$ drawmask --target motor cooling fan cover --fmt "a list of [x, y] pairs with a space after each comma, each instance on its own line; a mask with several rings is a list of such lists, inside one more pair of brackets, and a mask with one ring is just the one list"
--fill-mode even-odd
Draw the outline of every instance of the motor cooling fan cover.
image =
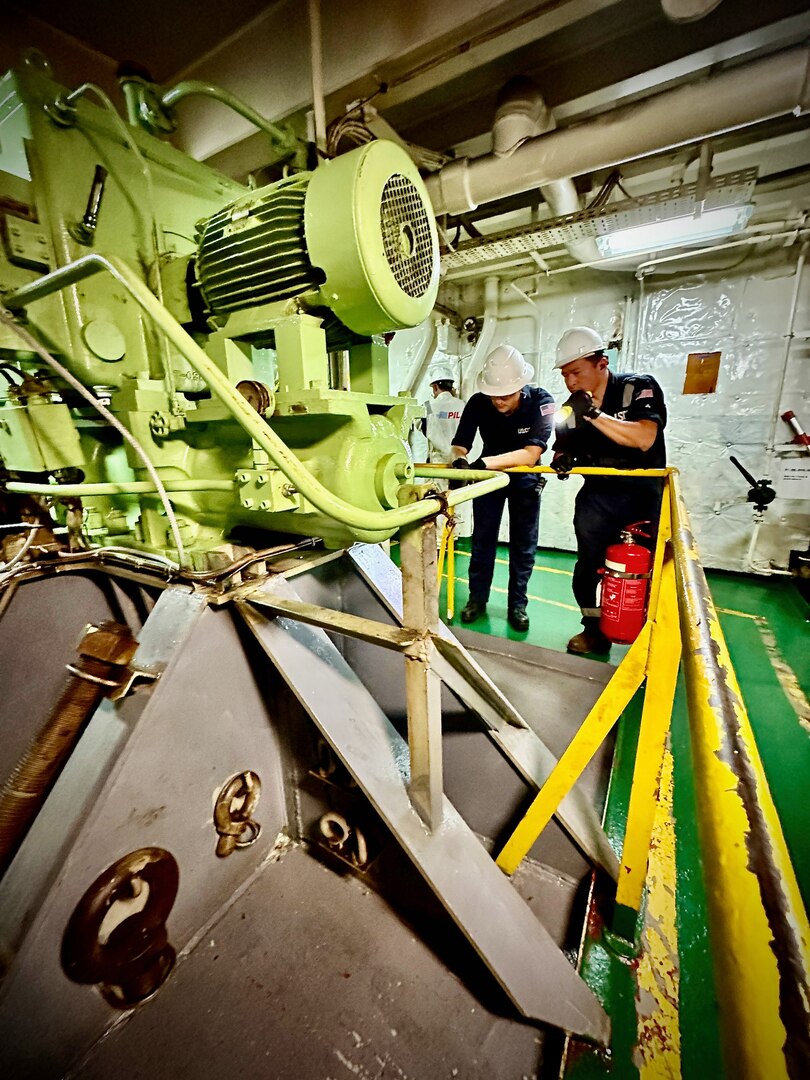
[[406, 152], [394, 143], [377, 140], [319, 166], [310, 179], [305, 202], [305, 233], [309, 260], [326, 276], [320, 290], [325, 302], [352, 331], [367, 335], [416, 325], [429, 315], [434, 305], [438, 288], [439, 264], [437, 234], [430, 201], [418, 171]]

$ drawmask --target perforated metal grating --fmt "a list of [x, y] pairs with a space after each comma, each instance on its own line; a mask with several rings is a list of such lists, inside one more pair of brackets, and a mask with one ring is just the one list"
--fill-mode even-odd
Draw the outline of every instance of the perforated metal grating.
[[387, 180], [381, 196], [380, 219], [385, 255], [395, 280], [402, 290], [411, 297], [418, 298], [424, 295], [430, 284], [434, 266], [432, 240], [429, 221], [423, 199], [415, 185], [403, 174], [394, 174]]
[[[455, 250], [442, 256], [443, 271], [465, 266], [476, 266], [492, 261], [525, 253], [536, 252], [582, 240], [607, 235], [612, 232], [694, 213], [698, 198], [697, 184], [691, 183], [615, 203], [596, 210], [586, 210], [492, 235], [487, 235], [463, 243]], [[713, 178], [707, 186], [701, 204], [704, 211], [723, 206], [745, 205], [751, 199], [758, 174], [757, 168], [749, 168]]]

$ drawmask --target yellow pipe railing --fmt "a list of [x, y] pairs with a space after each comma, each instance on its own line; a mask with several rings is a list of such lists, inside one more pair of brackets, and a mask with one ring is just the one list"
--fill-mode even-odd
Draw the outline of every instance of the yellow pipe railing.
[[506, 873], [513, 873], [646, 676], [647, 681], [616, 902], [616, 930], [632, 937], [643, 894], [660, 772], [671, 716], [679, 658], [682, 650], [687, 688], [702, 859], [705, 867], [713, 954], [728, 1075], [754, 1080], [804, 1076], [810, 1043], [810, 931], [794, 871], [691, 530], [675, 470], [667, 470], [647, 623], [496, 860]]
[[700, 561], [677, 477], [672, 478], [673, 537], [695, 778], [700, 840], [706, 874], [711, 943], [717, 981], [721, 1025], [729, 1076], [766, 1080], [807, 1075], [810, 1045], [810, 930], [793, 868], [719, 621]]

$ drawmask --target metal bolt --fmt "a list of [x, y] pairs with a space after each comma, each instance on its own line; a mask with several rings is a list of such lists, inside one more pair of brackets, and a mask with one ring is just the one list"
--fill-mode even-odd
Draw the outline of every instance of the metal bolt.
[[243, 507], [248, 509], [252, 508], [254, 500], [250, 497], [246, 497], [241, 500]]
[[281, 490], [283, 495], [290, 498], [297, 494], [297, 489], [290, 483], [288, 483], [283, 485]]
[[261, 485], [267, 483], [269, 477], [265, 474], [261, 473], [256, 476], [256, 480], [257, 484]]
[[246, 483], [250, 480], [249, 474], [244, 472], [237, 473], [237, 481], [240, 483]]
[[262, 511], [268, 511], [272, 508], [272, 504], [270, 500], [265, 499], [260, 502], [259, 507]]

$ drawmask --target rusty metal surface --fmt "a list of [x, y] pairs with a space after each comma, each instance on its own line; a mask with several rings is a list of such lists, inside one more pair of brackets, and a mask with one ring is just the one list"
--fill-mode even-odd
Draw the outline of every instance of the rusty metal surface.
[[[97, 781], [90, 802], [84, 802], [84, 770], [64, 771], [53, 793], [64, 808], [76, 800], [85, 808], [54, 855], [58, 876], [53, 881], [54, 867], [44, 867], [39, 880], [45, 892], [27, 915], [16, 953], [0, 989], [0, 1072], [7, 1076], [62, 1077], [67, 1065], [107, 1030], [117, 1014], [93, 988], [70, 983], [59, 966], [60, 940], [76, 903], [101, 871], [126, 853], [144, 846], [162, 847], [176, 858], [181, 869], [178, 897], [167, 923], [172, 943], [179, 953], [266, 859], [288, 817], [278, 732], [269, 721], [273, 706], [258, 684], [242, 637], [229, 610], [208, 608], [203, 599], [182, 592], [164, 593], [140, 635], [147, 644], [151, 631], [164, 646], [162, 677], [120, 704], [119, 715], [133, 727], [125, 741], [116, 745], [117, 759]], [[213, 820], [214, 800], [226, 778], [246, 768], [254, 769], [262, 779], [261, 818], [264, 833], [254, 845], [223, 860], [215, 857], [217, 835]], [[44, 815], [40, 817], [8, 873], [14, 874]], [[92, 718], [86, 736], [92, 744], [96, 717]]]
[[64, 682], [64, 665], [75, 658], [76, 645], [86, 624], [112, 619], [125, 622], [136, 631], [152, 607], [152, 598], [133, 584], [113, 582], [102, 574], [85, 573], [20, 584], [0, 621], [0, 714], [2, 718], [2, 737], [0, 741], [0, 781], [5, 780], [41, 725]]
[[126, 677], [126, 666], [133, 658], [137, 645], [127, 625], [106, 620], [96, 625], [88, 625], [78, 646], [75, 661], [66, 665], [67, 677], [61, 692], [44, 723], [0, 790], [0, 875], [4, 872], [43, 802], [48, 790], [69, 756], [86, 722], [102, 697], [120, 686]]

